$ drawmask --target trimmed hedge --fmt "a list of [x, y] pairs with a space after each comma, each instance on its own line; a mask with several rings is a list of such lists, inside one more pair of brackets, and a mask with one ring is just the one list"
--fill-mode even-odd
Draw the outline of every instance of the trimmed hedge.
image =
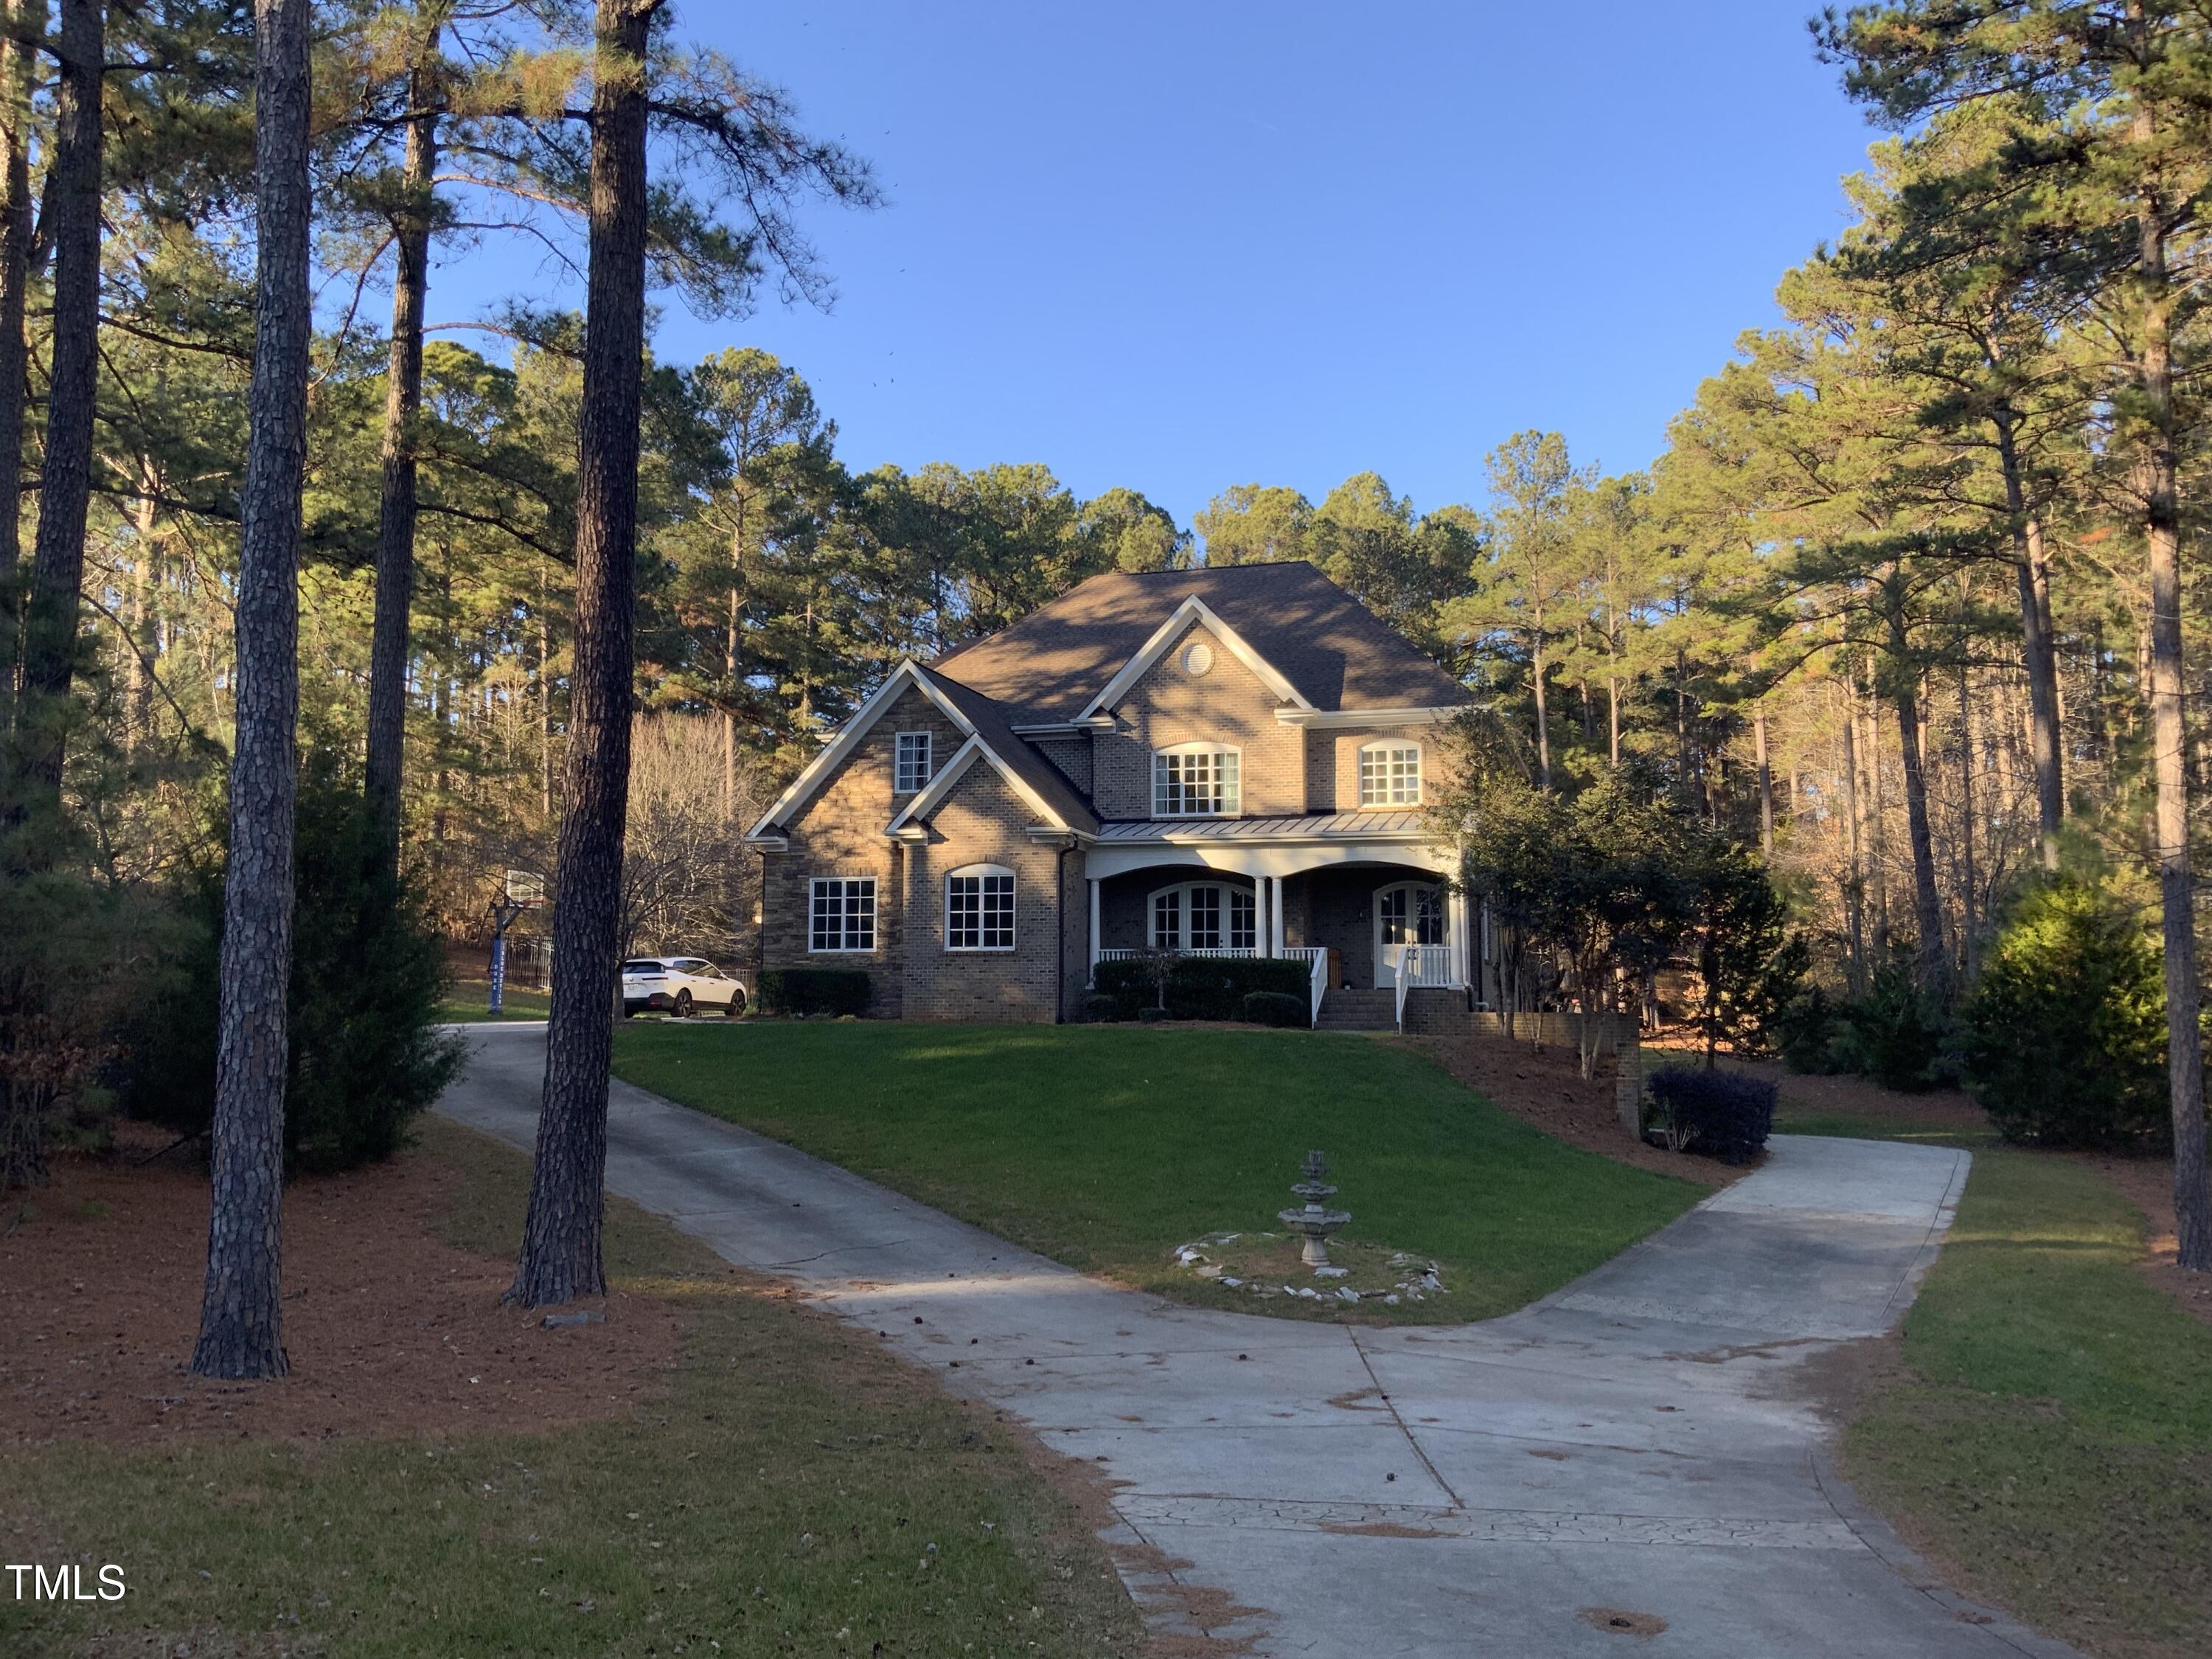
[[[1273, 993], [1297, 997], [1304, 1007], [1309, 997], [1310, 969], [1304, 961], [1293, 959], [1183, 957], [1166, 959], [1164, 999], [1167, 1012], [1172, 1018], [1236, 1021], [1245, 1018], [1244, 1000], [1256, 992]], [[1094, 977], [1095, 993], [1113, 998], [1118, 1018], [1135, 1018], [1141, 1009], [1158, 1004], [1161, 994], [1156, 976], [1163, 965], [1156, 959], [1125, 958], [1098, 963]]]
[[1648, 1085], [1657, 1111], [1657, 1127], [1670, 1149], [1710, 1156], [1732, 1165], [1747, 1162], [1761, 1151], [1771, 1132], [1778, 1091], [1774, 1082], [1730, 1073], [1669, 1066], [1650, 1075]]
[[1310, 1021], [1310, 996], [1295, 996], [1277, 991], [1257, 991], [1248, 994], [1243, 1000], [1244, 1018], [1249, 1022], [1276, 1028], [1305, 1027]]
[[854, 969], [809, 968], [764, 969], [760, 976], [758, 1002], [762, 1012], [776, 1016], [858, 1015], [866, 1013], [871, 992], [867, 973]]

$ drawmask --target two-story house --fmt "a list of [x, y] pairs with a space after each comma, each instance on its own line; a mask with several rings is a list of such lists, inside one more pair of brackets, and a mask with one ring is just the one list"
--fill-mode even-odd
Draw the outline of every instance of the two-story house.
[[1453, 678], [1306, 562], [1094, 577], [1013, 626], [926, 665], [905, 660], [750, 831], [763, 865], [762, 967], [857, 966], [870, 974], [873, 1014], [947, 1019], [1065, 1019], [1076, 1014], [1097, 963], [1145, 950], [1306, 958], [1315, 990], [1487, 983], [1480, 921], [1443, 879], [1450, 857], [1432, 838], [1423, 809], [1441, 761], [1440, 727], [1469, 701]]

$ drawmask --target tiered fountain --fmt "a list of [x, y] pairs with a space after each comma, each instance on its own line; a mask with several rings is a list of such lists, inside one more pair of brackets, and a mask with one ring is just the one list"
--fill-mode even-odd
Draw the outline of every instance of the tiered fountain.
[[1327, 1244], [1328, 1236], [1342, 1228], [1351, 1218], [1348, 1212], [1324, 1208], [1323, 1201], [1339, 1190], [1324, 1181], [1328, 1170], [1322, 1152], [1314, 1149], [1308, 1153], [1302, 1169], [1304, 1179], [1292, 1187], [1293, 1194], [1304, 1200], [1304, 1207], [1284, 1209], [1278, 1217], [1289, 1230], [1303, 1236], [1302, 1261], [1309, 1267], [1320, 1268], [1329, 1266]]

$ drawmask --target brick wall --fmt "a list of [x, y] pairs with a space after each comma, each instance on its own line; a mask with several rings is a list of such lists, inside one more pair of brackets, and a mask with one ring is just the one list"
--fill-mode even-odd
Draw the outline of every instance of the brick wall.
[[[1305, 811], [1305, 732], [1275, 720], [1278, 698], [1200, 623], [1194, 621], [1114, 709], [1115, 731], [1093, 736], [1093, 802], [1103, 818], [1138, 818], [1152, 817], [1152, 752], [1186, 742], [1218, 742], [1241, 749], [1242, 816], [1296, 815]], [[1193, 676], [1182, 665], [1182, 654], [1194, 635], [1204, 635], [1213, 647], [1212, 667], [1204, 676]]]
[[[904, 852], [882, 833], [907, 796], [893, 793], [896, 733], [926, 730], [933, 735], [933, 765], [941, 766], [956, 751], [965, 737], [926, 696], [909, 688], [872, 726], [788, 829], [789, 851], [765, 857], [762, 908], [762, 965], [765, 968], [819, 966], [860, 969], [871, 975], [871, 1015], [894, 1018], [902, 1012]], [[830, 876], [875, 878], [878, 883], [876, 949], [868, 953], [812, 953], [809, 949], [811, 879]]]
[[[1064, 934], [1060, 895], [1061, 853], [1031, 842], [1024, 829], [1035, 815], [987, 763], [972, 765], [932, 816], [928, 844], [911, 848], [902, 981], [902, 1009], [908, 1017], [955, 1020], [1052, 1020], [1061, 1004]], [[951, 951], [945, 950], [945, 879], [954, 870], [978, 863], [1010, 868], [1016, 875], [1016, 944], [1012, 951]]]

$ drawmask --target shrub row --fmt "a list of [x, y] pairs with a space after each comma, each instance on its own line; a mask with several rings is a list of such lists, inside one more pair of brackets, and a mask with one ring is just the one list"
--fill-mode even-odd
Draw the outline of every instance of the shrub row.
[[1310, 969], [1303, 960], [1227, 957], [1175, 957], [1164, 959], [1131, 958], [1101, 963], [1096, 970], [1092, 1007], [1099, 998], [1110, 999], [1110, 1010], [1093, 1016], [1126, 1020], [1138, 1018], [1142, 1008], [1164, 1004], [1168, 1017], [1181, 1019], [1236, 1020], [1255, 1017], [1247, 1012], [1246, 999], [1261, 992], [1297, 1000], [1301, 1024], [1310, 1006]]
[[1761, 1151], [1771, 1132], [1778, 1091], [1774, 1082], [1730, 1073], [1683, 1067], [1665, 1067], [1650, 1075], [1648, 1085], [1656, 1109], [1656, 1127], [1670, 1149], [1711, 1156], [1733, 1165], [1747, 1162]]
[[870, 993], [869, 975], [860, 969], [811, 967], [767, 969], [760, 974], [757, 1002], [763, 1014], [789, 1016], [860, 1016], [866, 1012]]

